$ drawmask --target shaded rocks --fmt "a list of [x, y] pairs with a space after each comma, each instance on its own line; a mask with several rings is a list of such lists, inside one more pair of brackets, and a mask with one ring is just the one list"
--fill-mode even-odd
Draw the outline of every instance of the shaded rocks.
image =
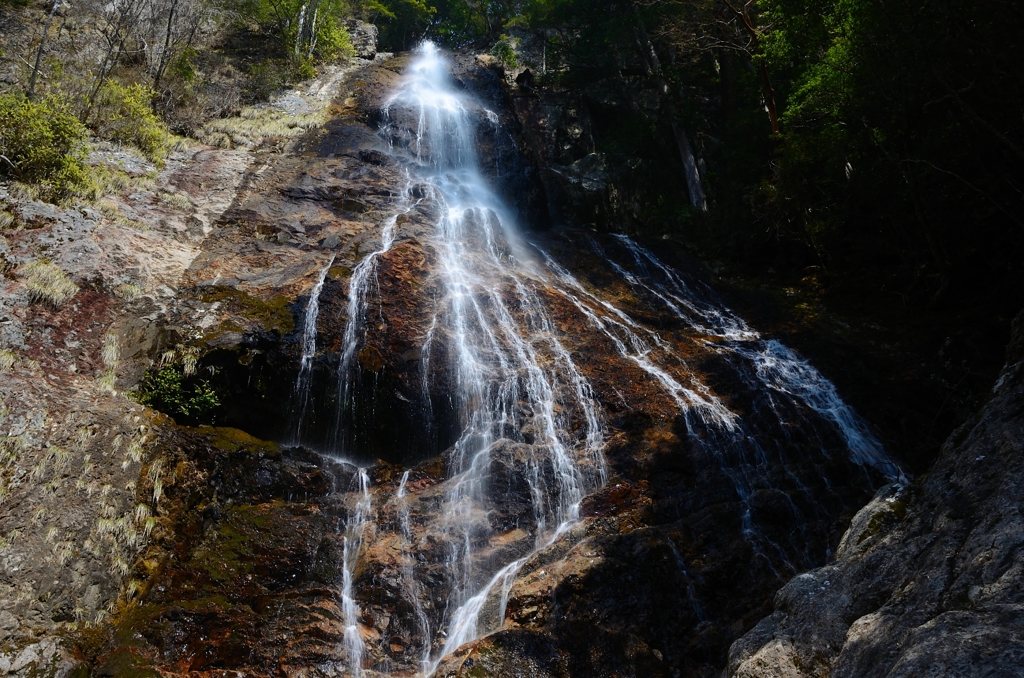
[[932, 471], [913, 487], [886, 486], [853, 520], [830, 564], [792, 579], [775, 597], [775, 611], [730, 648], [728, 675], [745, 678], [780, 676], [828, 676], [845, 677], [943, 675], [970, 676], [1024, 676], [1024, 600], [1019, 583], [1024, 573], [1024, 522], [1019, 507], [1024, 488], [1024, 383], [1023, 370], [1024, 313], [1016, 319], [1006, 365], [990, 400], [976, 418], [951, 435]]

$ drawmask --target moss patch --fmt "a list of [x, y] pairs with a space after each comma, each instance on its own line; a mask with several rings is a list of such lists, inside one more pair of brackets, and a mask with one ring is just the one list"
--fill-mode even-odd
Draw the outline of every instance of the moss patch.
[[226, 452], [232, 453], [241, 451], [255, 453], [262, 453], [273, 456], [279, 454], [280, 448], [278, 444], [273, 442], [259, 439], [239, 429], [224, 427], [200, 426], [197, 430], [208, 439], [213, 446]]
[[879, 511], [872, 516], [867, 526], [858, 539], [856, 543], [860, 544], [871, 538], [889, 530], [894, 526], [905, 518], [907, 513], [907, 501], [900, 499], [889, 502], [887, 507]]
[[276, 331], [283, 335], [291, 333], [295, 330], [295, 319], [289, 307], [292, 301], [289, 297], [279, 295], [266, 300], [229, 287], [214, 287], [201, 292], [200, 299], [206, 303], [220, 302], [235, 314], [260, 323], [268, 331]]

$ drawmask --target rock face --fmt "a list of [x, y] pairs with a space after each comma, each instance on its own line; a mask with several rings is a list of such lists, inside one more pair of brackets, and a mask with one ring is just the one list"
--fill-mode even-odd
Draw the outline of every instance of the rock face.
[[377, 54], [377, 40], [379, 32], [376, 26], [357, 19], [348, 21], [346, 25], [354, 49], [357, 56], [363, 59], [373, 60]]
[[727, 675], [739, 677], [789, 676], [1024, 676], [1024, 597], [1020, 584], [1024, 571], [1024, 522], [1020, 510], [1024, 472], [1024, 316], [1017, 317], [1003, 372], [982, 412], [951, 435], [933, 469], [914, 486], [886, 486], [856, 516], [829, 565], [798, 576], [776, 594], [773, 613], [731, 647]]
[[[895, 474], [868, 431], [815, 370], [732, 315], [701, 282], [702, 270], [668, 246], [654, 254], [627, 240], [574, 229], [532, 232], [524, 244], [496, 243], [506, 274], [470, 300], [492, 316], [502, 300], [511, 325], [530, 328], [534, 367], [549, 376], [557, 420], [567, 431], [600, 430], [600, 461], [575, 448], [565, 453], [594, 483], [565, 532], [547, 536], [537, 526], [537, 486], [558, 487], [538, 416], [514, 400], [476, 475], [487, 501], [467, 514], [465, 534], [453, 533], [445, 504], [460, 484], [458, 439], [464, 429], [452, 328], [436, 321], [453, 296], [440, 269], [445, 247], [436, 225], [447, 207], [416, 172], [427, 171], [415, 109], [394, 104], [390, 96], [410, 58], [402, 56], [336, 69], [315, 88], [330, 118], [319, 128], [255, 142], [250, 150], [191, 149], [132, 193], [112, 197], [105, 213], [29, 203], [18, 206], [19, 229], [1, 241], [3, 348], [16, 357], [0, 383], [5, 502], [0, 502], [0, 602], [0, 665], [65, 673], [77, 666], [101, 675], [279, 675], [416, 674], [438, 661], [438, 676], [716, 676], [733, 641], [769, 612], [774, 591], [798, 572], [869, 549], [899, 523], [909, 490], [889, 491], [855, 522], [867, 539], [837, 537], [860, 506]], [[468, 107], [484, 173], [525, 223], [613, 221], [624, 213], [590, 194], [612, 195], [613, 149], [596, 148], [585, 132], [603, 103], [538, 102], [473, 57], [458, 56], [451, 70], [456, 84], [477, 94]], [[477, 640], [445, 650], [459, 538], [475, 546], [460, 574], [479, 585], [511, 562], [519, 569], [480, 601]], [[82, 289], [64, 307], [32, 302], [22, 266], [45, 253]], [[553, 367], [571, 361], [600, 411], [591, 421], [569, 391], [582, 388]], [[120, 394], [141, 384], [136, 398], [161, 405], [162, 415]], [[509, 381], [516, 388], [535, 376], [524, 370]], [[964, 493], [960, 509], [966, 516], [976, 495]], [[576, 116], [580, 133], [560, 138]], [[991, 593], [964, 589], [980, 601]]]

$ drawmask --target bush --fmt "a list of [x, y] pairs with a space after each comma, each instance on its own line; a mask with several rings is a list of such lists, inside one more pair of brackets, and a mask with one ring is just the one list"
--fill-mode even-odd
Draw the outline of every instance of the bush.
[[512, 38], [506, 34], [502, 34], [499, 39], [490, 50], [490, 54], [496, 58], [506, 67], [512, 69], [518, 68], [518, 57], [516, 50], [519, 40], [518, 38]]
[[52, 97], [34, 103], [19, 93], [0, 95], [0, 152], [7, 160], [0, 158], [0, 175], [7, 175], [38, 186], [40, 197], [50, 200], [61, 199], [86, 192], [91, 185], [85, 163], [87, 130], [63, 103]]
[[323, 21], [317, 32], [317, 40], [314, 54], [324, 61], [340, 58], [350, 58], [355, 56], [355, 50], [348, 31], [336, 20]]
[[99, 92], [93, 117], [96, 121], [96, 131], [97, 135], [112, 141], [136, 147], [152, 161], [159, 162], [166, 156], [171, 139], [171, 135], [162, 121], [151, 109], [151, 103], [155, 94], [150, 89], [138, 84], [124, 86], [112, 81], [107, 81]]
[[212, 422], [212, 415], [220, 406], [220, 400], [216, 392], [209, 382], [185, 375], [183, 369], [177, 365], [169, 365], [154, 372], [148, 373], [142, 382], [137, 399], [140, 403], [170, 415], [184, 423]]

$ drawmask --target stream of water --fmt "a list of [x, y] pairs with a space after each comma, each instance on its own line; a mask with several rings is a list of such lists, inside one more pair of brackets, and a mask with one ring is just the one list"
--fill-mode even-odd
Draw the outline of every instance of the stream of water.
[[[352, 273], [348, 294], [348, 315], [337, 375], [339, 410], [333, 437], [336, 455], [345, 457], [353, 443], [340, 412], [353, 403], [352, 381], [368, 309], [366, 299], [380, 260], [395, 243], [397, 216], [425, 200], [437, 213], [433, 246], [442, 290], [423, 343], [446, 342], [460, 434], [444, 456], [448, 476], [430, 538], [443, 546], [444, 574], [442, 612], [431, 618], [420, 604], [423, 586], [411, 557], [402, 557], [401, 579], [414, 605], [412, 626], [422, 638], [418, 670], [428, 676], [446, 654], [501, 625], [509, 592], [524, 561], [556, 540], [580, 520], [580, 502], [607, 481], [603, 451], [607, 433], [602, 408], [555, 322], [540, 290], [559, 296], [578, 317], [673, 401], [693, 441], [730, 481], [737, 497], [748, 505], [742, 528], [755, 553], [794, 572], [804, 563], [790, 564], [801, 539], [781, 544], [758, 532], [748, 504], [756, 489], [768, 484], [767, 468], [780, 469], [803, 499], [803, 511], [817, 511], [817, 500], [790, 469], [786, 445], [778, 433], [797, 420], [813, 435], [841, 437], [853, 461], [892, 479], [901, 476], [865, 423], [842, 402], [833, 385], [785, 345], [761, 337], [706, 289], [672, 270], [648, 250], [622, 235], [606, 251], [594, 240], [588, 244], [634, 294], [674, 317], [704, 350], [722, 359], [771, 412], [750, 422], [741, 417], [701, 381], [674, 343], [601, 296], [548, 253], [524, 241], [509, 209], [487, 183], [476, 152], [475, 129], [481, 117], [493, 125], [496, 118], [451, 80], [447, 59], [428, 42], [418, 50], [385, 107], [386, 126], [398, 124], [398, 112], [415, 120], [408, 147], [392, 148], [392, 157], [406, 169], [408, 181], [394, 214], [381, 223], [380, 246], [363, 258]], [[361, 674], [366, 651], [359, 627], [359, 593], [353, 583], [365, 537], [374, 520], [369, 476], [361, 469], [356, 473], [344, 528], [343, 583], [344, 648], [350, 674]], [[529, 538], [522, 546], [497, 552], [487, 544], [496, 531], [489, 521], [489, 479], [497, 463], [514, 472], [529, 494], [529, 518], [516, 524]], [[302, 412], [307, 405], [309, 364], [315, 350], [317, 304], [329, 261], [311, 294], [307, 308], [299, 386]], [[413, 544], [406, 470], [392, 499], [400, 535], [411, 551]], [[686, 590], [698, 618], [704, 614], [692, 586]], [[430, 350], [423, 350], [424, 382], [431, 376]], [[683, 558], [671, 547], [682, 573], [689, 579]]]

